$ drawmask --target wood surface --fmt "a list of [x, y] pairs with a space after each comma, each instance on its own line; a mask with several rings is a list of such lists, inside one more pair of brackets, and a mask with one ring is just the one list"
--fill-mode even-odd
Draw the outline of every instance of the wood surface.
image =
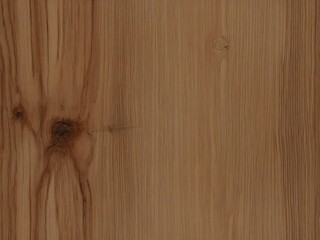
[[316, 240], [320, 239], [320, 2], [316, 0], [0, 0], [0, 240]]

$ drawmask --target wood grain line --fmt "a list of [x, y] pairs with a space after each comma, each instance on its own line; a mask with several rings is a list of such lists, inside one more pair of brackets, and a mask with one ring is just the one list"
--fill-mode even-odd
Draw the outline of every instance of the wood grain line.
[[320, 17], [319, 19], [320, 13], [320, 2], [317, 0], [315, 2], [315, 27], [314, 42], [315, 52], [314, 57], [315, 55], [314, 70], [314, 94], [315, 98], [314, 109], [314, 123], [315, 145], [315, 154], [316, 154], [314, 171], [315, 179], [315, 187], [313, 191], [315, 192], [314, 222], [313, 230], [314, 232], [314, 238], [316, 239], [320, 238], [320, 191], [319, 193], [320, 187], [320, 174], [319, 176], [320, 168], [320, 162], [319, 158], [320, 154], [320, 111], [319, 107], [320, 105], [320, 70], [319, 66], [320, 62]]
[[[310, 11], [315, 5], [315, 1], [287, 1], [286, 34], [283, 73], [283, 79], [279, 94], [281, 99], [280, 112], [280, 123], [279, 127], [281, 147], [280, 148], [280, 153], [283, 164], [283, 176], [284, 202], [286, 217], [287, 235], [287, 239], [315, 239], [314, 230], [315, 222], [314, 215], [315, 199], [313, 187], [316, 183], [317, 175], [314, 170], [318, 155], [316, 151], [314, 129], [314, 108], [311, 106], [317, 106], [314, 100], [317, 93], [313, 92], [314, 82], [313, 70], [314, 66], [313, 60], [306, 61], [314, 50], [314, 38], [312, 37], [314, 33], [315, 16], [311, 15], [315, 12]], [[312, 21], [312, 24], [308, 24], [308, 21]]]

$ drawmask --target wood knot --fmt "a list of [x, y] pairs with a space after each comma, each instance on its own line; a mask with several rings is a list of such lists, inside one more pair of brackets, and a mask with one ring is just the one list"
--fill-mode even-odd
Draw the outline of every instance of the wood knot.
[[216, 38], [215, 38], [212, 43], [211, 46], [211, 52], [215, 55], [224, 55], [230, 47], [229, 42], [225, 37], [221, 36], [220, 36]]
[[62, 121], [57, 121], [53, 123], [51, 130], [52, 140], [53, 145], [58, 146], [65, 146], [73, 142], [75, 137], [76, 137], [78, 130], [78, 126], [76, 122], [69, 120], [60, 120]]
[[22, 106], [18, 106], [14, 108], [12, 112], [13, 114], [14, 119], [20, 120], [18, 119], [23, 119], [24, 115], [24, 110]]

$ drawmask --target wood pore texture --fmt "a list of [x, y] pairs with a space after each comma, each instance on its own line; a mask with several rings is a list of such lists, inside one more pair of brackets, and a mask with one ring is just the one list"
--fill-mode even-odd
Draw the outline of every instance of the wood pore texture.
[[320, 240], [320, 0], [0, 0], [0, 240]]

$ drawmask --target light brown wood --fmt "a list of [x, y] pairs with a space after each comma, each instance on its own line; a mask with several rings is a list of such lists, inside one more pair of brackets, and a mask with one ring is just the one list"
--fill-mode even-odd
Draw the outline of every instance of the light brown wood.
[[320, 4], [317, 0], [54, 0], [0, 0], [0, 240], [103, 240], [107, 239], [132, 240], [195, 240], [316, 240], [320, 238], [320, 165], [319, 161], [320, 153], [320, 67]]

